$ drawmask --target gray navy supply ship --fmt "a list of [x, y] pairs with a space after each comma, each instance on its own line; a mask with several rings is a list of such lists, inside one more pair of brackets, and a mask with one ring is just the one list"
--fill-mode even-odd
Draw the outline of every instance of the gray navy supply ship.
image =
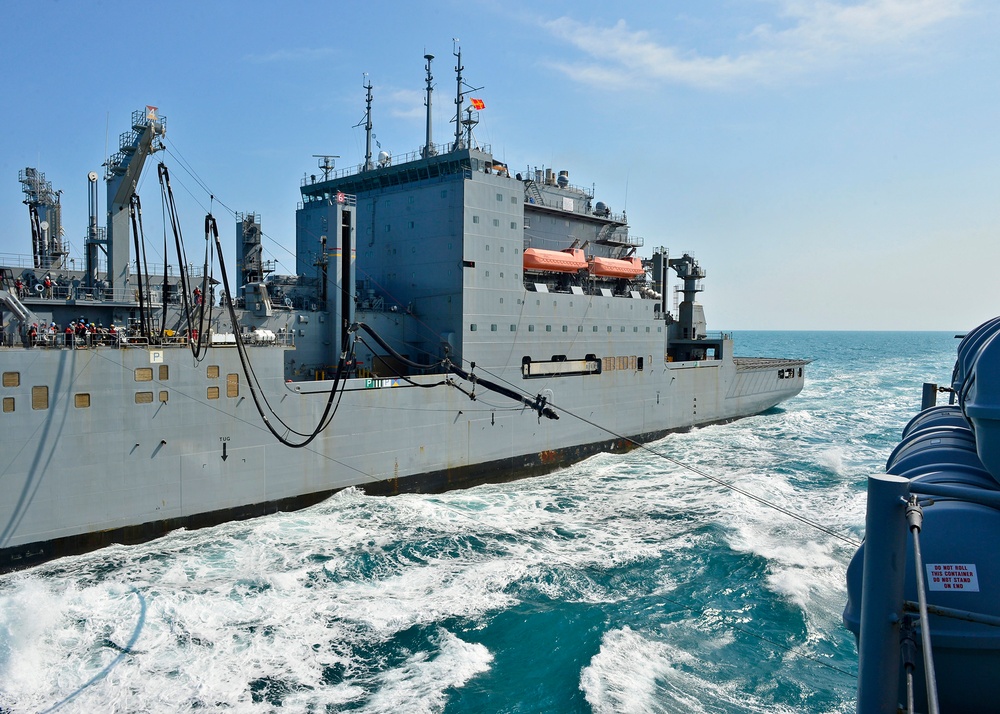
[[[599, 452], [628, 448], [678, 430], [755, 415], [797, 394], [803, 387], [805, 360], [734, 357], [731, 334], [709, 334], [697, 297], [705, 271], [691, 255], [636, 257], [643, 241], [629, 233], [626, 218], [569, 181], [568, 172], [541, 168], [514, 174], [474, 138], [482, 101], [467, 95], [458, 52], [455, 137], [436, 145], [431, 137], [431, 55], [426, 57], [427, 140], [419, 151], [402, 157], [372, 153], [371, 84], [367, 84], [365, 162], [348, 170], [335, 170], [330, 157], [319, 157], [320, 174], [304, 178], [296, 218], [296, 275], [277, 275], [263, 258], [261, 220], [254, 212], [235, 216], [237, 267], [231, 277], [224, 268], [217, 221], [209, 215], [195, 256], [185, 245], [165, 163], [157, 168], [171, 239], [169, 266], [152, 266], [148, 248], [136, 188], [147, 159], [162, 149], [167, 122], [152, 106], [137, 112], [105, 166], [106, 226], [99, 226], [98, 174], [89, 174], [90, 212], [83, 258], [70, 260], [62, 236], [59, 195], [38, 169], [26, 168], [20, 176], [31, 221], [32, 255], [0, 268], [3, 325], [0, 475], [0, 571], [113, 544], [142, 542], [179, 527], [197, 527], [310, 505], [352, 485], [377, 494], [446, 489], [548, 471]], [[668, 275], [677, 274], [675, 306], [668, 311]]]

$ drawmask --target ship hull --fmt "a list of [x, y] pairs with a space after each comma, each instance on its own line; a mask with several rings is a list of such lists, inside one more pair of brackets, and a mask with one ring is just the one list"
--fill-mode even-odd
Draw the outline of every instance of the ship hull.
[[[87, 349], [5, 350], [4, 373], [18, 375], [19, 386], [2, 389], [15, 411], [3, 414], [9, 448], [3, 450], [0, 489], [0, 569], [8, 570], [107, 545], [145, 541], [180, 527], [199, 527], [308, 506], [343, 488], [358, 487], [372, 493], [433, 492], [543, 473], [604, 451], [625, 450], [675, 431], [756, 414], [796, 394], [802, 387], [801, 362], [778, 361], [742, 370], [731, 360], [663, 364], [659, 367], [553, 379], [540, 386], [560, 418], [552, 421], [493, 395], [473, 401], [465, 392], [446, 386], [424, 389], [396, 380], [348, 379], [337, 411], [328, 427], [306, 448], [290, 449], [264, 427], [247, 384], [226, 379], [241, 372], [236, 349], [212, 348], [199, 366], [186, 349], [102, 348]], [[319, 423], [333, 382], [284, 382], [282, 348], [264, 347], [249, 350], [262, 392], [278, 415], [270, 418], [306, 435]], [[522, 381], [520, 370], [495, 372], [501, 380]], [[153, 363], [153, 382], [134, 381]], [[38, 387], [48, 388], [45, 408], [39, 402]], [[412, 378], [425, 384], [440, 382], [440, 376]], [[304, 439], [281, 428], [289, 442]]]

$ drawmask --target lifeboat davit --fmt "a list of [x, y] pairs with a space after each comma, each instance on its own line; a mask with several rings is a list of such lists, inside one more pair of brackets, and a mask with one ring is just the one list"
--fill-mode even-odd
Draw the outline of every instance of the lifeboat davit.
[[595, 276], [602, 277], [631, 279], [640, 276], [645, 272], [638, 256], [627, 259], [616, 259], [600, 257], [592, 257], [588, 265], [590, 273]]
[[528, 270], [575, 273], [588, 268], [588, 264], [583, 249], [568, 249], [561, 251], [546, 250], [533, 248], [528, 248], [523, 251], [524, 268]]

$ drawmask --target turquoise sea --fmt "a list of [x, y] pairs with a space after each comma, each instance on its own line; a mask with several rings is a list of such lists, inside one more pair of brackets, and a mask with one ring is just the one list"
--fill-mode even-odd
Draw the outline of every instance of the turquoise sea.
[[736, 332], [737, 355], [812, 358], [802, 395], [757, 417], [677, 434], [625, 455], [600, 455], [549, 476], [443, 494], [375, 498], [350, 489], [311, 509], [196, 531], [182, 531], [143, 546], [113, 548], [0, 577], [0, 713], [31, 712], [847, 712], [853, 710], [857, 649], [840, 619], [845, 599], [844, 571], [863, 532], [866, 475], [880, 471], [907, 420], [919, 409], [922, 382], [949, 383], [957, 344], [954, 333]]

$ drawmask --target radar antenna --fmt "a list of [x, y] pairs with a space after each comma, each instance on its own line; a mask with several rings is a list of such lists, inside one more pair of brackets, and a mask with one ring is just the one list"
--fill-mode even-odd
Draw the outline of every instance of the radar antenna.
[[329, 176], [335, 167], [335, 163], [333, 160], [341, 157], [338, 155], [311, 155], [314, 157], [320, 159], [318, 162], [318, 166], [323, 172], [323, 181], [329, 180]]

